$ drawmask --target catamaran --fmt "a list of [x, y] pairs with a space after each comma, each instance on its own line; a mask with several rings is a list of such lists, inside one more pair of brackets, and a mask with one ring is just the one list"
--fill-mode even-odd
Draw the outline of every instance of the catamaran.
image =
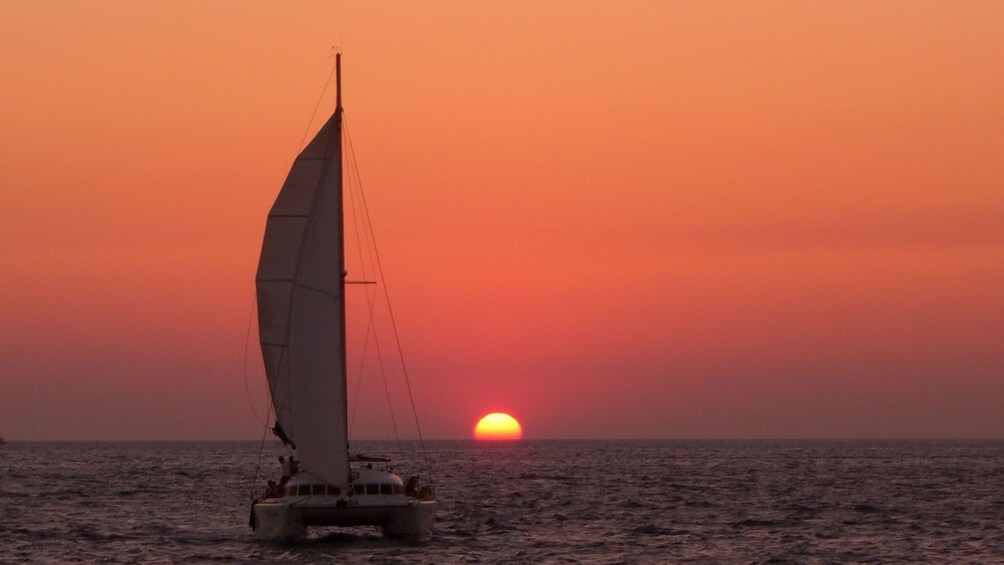
[[272, 540], [291, 540], [305, 535], [311, 526], [379, 526], [388, 537], [422, 542], [431, 538], [437, 504], [430, 486], [419, 487], [412, 478], [407, 483], [386, 468], [385, 459], [349, 455], [346, 364], [346, 283], [343, 196], [343, 112], [341, 100], [341, 54], [336, 55], [336, 110], [296, 158], [268, 216], [256, 279], [260, 342], [276, 421], [273, 431], [295, 451], [301, 471], [252, 505], [252, 525], [256, 537]]

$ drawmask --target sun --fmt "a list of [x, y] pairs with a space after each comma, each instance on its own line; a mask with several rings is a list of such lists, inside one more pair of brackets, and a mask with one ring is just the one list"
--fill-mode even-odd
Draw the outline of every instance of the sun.
[[478, 440], [518, 440], [522, 438], [522, 429], [518, 421], [507, 413], [489, 413], [479, 420], [474, 430], [474, 437]]

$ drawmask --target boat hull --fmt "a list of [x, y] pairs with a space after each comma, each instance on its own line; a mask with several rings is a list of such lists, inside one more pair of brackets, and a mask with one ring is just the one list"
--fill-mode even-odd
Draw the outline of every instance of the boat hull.
[[400, 503], [378, 504], [335, 502], [289, 501], [285, 499], [269, 499], [253, 504], [255, 538], [277, 541], [291, 541], [306, 535], [308, 527], [315, 526], [340, 527], [379, 526], [387, 537], [418, 543], [431, 540], [437, 504], [434, 500], [408, 499]]

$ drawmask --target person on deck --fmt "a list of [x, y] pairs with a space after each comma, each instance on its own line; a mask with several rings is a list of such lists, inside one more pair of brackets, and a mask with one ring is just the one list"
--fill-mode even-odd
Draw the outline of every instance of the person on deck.
[[265, 499], [281, 497], [281, 493], [278, 486], [274, 480], [268, 480], [264, 495]]
[[286, 460], [284, 456], [279, 456], [278, 460], [281, 466], [280, 481], [279, 485], [283, 487], [287, 483], [291, 476], [292, 472], [292, 465], [291, 467], [292, 455], [289, 461]]

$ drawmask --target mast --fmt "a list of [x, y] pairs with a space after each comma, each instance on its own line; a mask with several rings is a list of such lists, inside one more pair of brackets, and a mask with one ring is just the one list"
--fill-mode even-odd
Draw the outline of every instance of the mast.
[[[347, 273], [345, 265], [344, 208], [344, 149], [341, 145], [343, 112], [341, 100], [341, 52], [336, 54], [336, 99], [334, 139], [338, 144], [340, 161], [337, 180], [339, 208], [337, 232], [340, 240], [339, 245], [341, 250], [339, 267], [341, 292], [339, 294], [341, 316], [340, 323], [341, 330], [339, 348], [342, 364], [340, 374], [341, 383], [338, 385], [344, 393], [344, 401], [341, 412], [343, 421], [342, 429], [348, 431], [347, 374], [347, 350], [346, 333], [347, 325], [345, 289]], [[348, 440], [346, 436], [346, 453], [348, 450]]]
[[341, 52], [336, 53], [336, 112], [341, 112], [342, 108], [341, 99]]

